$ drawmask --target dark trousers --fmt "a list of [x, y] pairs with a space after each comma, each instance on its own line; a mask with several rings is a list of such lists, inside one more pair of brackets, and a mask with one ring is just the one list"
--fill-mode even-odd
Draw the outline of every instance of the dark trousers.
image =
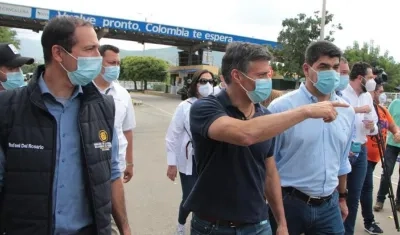
[[185, 224], [188, 216], [189, 216], [190, 212], [190, 211], [183, 206], [185, 202], [196, 182], [197, 178], [196, 165], [194, 160], [193, 158], [193, 162], [192, 175], [187, 175], [180, 172], [179, 171], [180, 176], [182, 191], [182, 200], [180, 204], [179, 211], [178, 220], [179, 224]]
[[367, 150], [365, 145], [361, 145], [361, 151], [358, 157], [354, 158], [355, 157], [350, 157], [350, 162], [352, 166], [352, 170], [347, 176], [347, 187], [348, 191], [347, 204], [349, 212], [348, 216], [344, 222], [344, 226], [346, 231], [345, 235], [353, 235], [359, 204], [359, 202], [364, 182], [367, 170]]
[[[344, 228], [340, 210], [338, 193], [334, 192], [331, 199], [327, 200], [318, 206], [309, 205], [295, 196], [283, 191], [283, 201], [286, 219], [287, 221], [288, 231], [290, 235], [299, 235], [304, 233], [306, 235], [340, 235], [344, 234]], [[269, 209], [269, 216], [272, 232], [275, 235], [277, 228], [277, 224], [273, 216], [271, 209]]]
[[[393, 173], [397, 160], [397, 158], [400, 152], [400, 148], [394, 146], [388, 145], [387, 144], [386, 148], [384, 156], [385, 156], [384, 160], [388, 175], [391, 177]], [[380, 185], [377, 196], [377, 201], [380, 202], [384, 203], [384, 202], [389, 191], [388, 180], [386, 180], [383, 170], [382, 172]], [[400, 182], [400, 177], [399, 180], [396, 195], [396, 202], [399, 203], [400, 201], [400, 186], [399, 188]]]
[[360, 200], [362, 215], [364, 219], [364, 225], [367, 226], [371, 225], [374, 221], [373, 206], [373, 174], [375, 167], [377, 163], [375, 162], [368, 161], [367, 164], [367, 171], [363, 186], [361, 195]]

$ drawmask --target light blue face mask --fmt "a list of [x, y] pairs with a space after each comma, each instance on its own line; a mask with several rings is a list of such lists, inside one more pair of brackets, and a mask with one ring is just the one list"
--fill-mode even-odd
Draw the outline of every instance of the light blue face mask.
[[246, 92], [250, 100], [254, 103], [259, 103], [265, 101], [270, 96], [272, 89], [272, 80], [269, 78], [263, 78], [253, 79], [249, 77], [242, 72], [243, 75], [247, 78], [255, 82], [255, 89], [252, 91], [247, 91], [242, 85], [242, 87]]
[[11, 90], [20, 87], [24, 86], [26, 84], [24, 81], [24, 76], [21, 70], [18, 72], [10, 72], [6, 73], [6, 75], [7, 81], [3, 82], [1, 82], [1, 85], [7, 90]]
[[120, 66], [107, 66], [109, 67], [104, 67], [105, 71], [104, 70], [104, 74], [102, 74], [102, 76], [104, 79], [106, 81], [110, 83], [118, 79], [120, 74]]
[[344, 91], [342, 90], [346, 89], [347, 85], [349, 85], [349, 75], [341, 75], [340, 78], [339, 86], [337, 88], [336, 86], [336, 91]]
[[315, 71], [314, 69], [310, 67], [313, 71], [317, 73], [317, 79], [318, 79], [316, 83], [310, 80], [318, 90], [319, 91], [323, 94], [327, 95], [332, 93], [338, 86], [340, 82], [339, 73], [334, 70]]
[[103, 58], [101, 56], [95, 57], [79, 57], [77, 58], [72, 55], [64, 49], [64, 51], [77, 61], [77, 69], [74, 71], [68, 71], [60, 62], [60, 64], [67, 73], [68, 76], [72, 84], [76, 86], [77, 85], [84, 86], [90, 83], [91, 82], [100, 74], [102, 66], [102, 62]]

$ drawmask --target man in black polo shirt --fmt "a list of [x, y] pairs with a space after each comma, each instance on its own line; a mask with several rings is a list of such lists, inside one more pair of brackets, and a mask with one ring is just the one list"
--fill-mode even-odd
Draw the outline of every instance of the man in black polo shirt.
[[264, 46], [245, 43], [235, 43], [229, 44], [222, 61], [222, 72], [226, 85], [226, 90], [222, 90], [218, 95], [206, 97], [195, 102], [192, 106], [190, 114], [190, 122], [199, 178], [185, 204], [187, 208], [194, 212], [191, 227], [191, 235], [217, 235], [222, 234], [227, 235], [240, 233], [244, 235], [270, 235], [271, 231], [268, 220], [268, 208], [265, 200], [267, 199], [279, 226], [277, 235], [288, 234], [282, 200], [280, 181], [273, 156], [274, 137], [285, 130], [308, 118], [322, 118], [327, 122], [333, 121], [337, 114], [335, 107], [348, 107], [348, 105], [335, 102], [325, 102], [308, 105], [277, 114], [271, 114], [258, 103], [268, 98], [271, 91], [271, 79], [267, 78], [269, 70], [269, 63], [272, 57]]

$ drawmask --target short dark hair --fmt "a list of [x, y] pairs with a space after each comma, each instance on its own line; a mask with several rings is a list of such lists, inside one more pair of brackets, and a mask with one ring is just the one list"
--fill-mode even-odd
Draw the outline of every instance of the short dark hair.
[[250, 62], [257, 61], [271, 61], [273, 57], [265, 46], [256, 44], [239, 42], [232, 42], [227, 45], [225, 54], [222, 59], [221, 72], [224, 78], [226, 84], [231, 84], [231, 72], [234, 68], [244, 73], [247, 73]]
[[43, 49], [44, 60], [46, 64], [50, 63], [52, 59], [52, 47], [55, 45], [59, 45], [64, 48], [67, 52], [71, 52], [72, 48], [76, 43], [76, 40], [74, 36], [75, 30], [78, 27], [83, 26], [87, 26], [94, 27], [91, 23], [82, 19], [71, 16], [59, 16], [52, 19], [48, 22], [44, 28], [41, 39], [41, 42]]
[[383, 88], [383, 84], [376, 84], [375, 91], [378, 91], [382, 86]]
[[355, 80], [359, 75], [364, 77], [367, 73], [367, 69], [370, 68], [372, 69], [371, 65], [365, 62], [356, 62], [352, 67], [350, 74], [350, 80]]
[[207, 73], [211, 74], [212, 77], [215, 82], [215, 78], [213, 73], [208, 70], [198, 70], [193, 74], [191, 83], [189, 85], [188, 89], [187, 94], [189, 98], [192, 97], [196, 97], [197, 95], [197, 84], [199, 80], [202, 75]]
[[105, 45], [101, 45], [99, 49], [99, 51], [102, 57], [103, 55], [104, 57], [105, 52], [108, 50], [114, 51], [113, 52], [118, 54], [120, 51], [121, 50], [117, 47], [112, 45], [106, 44]]
[[338, 57], [340, 61], [342, 55], [342, 51], [336, 45], [329, 41], [323, 40], [319, 40], [321, 41], [317, 41], [310, 43], [306, 50], [305, 55], [305, 62], [310, 65], [312, 66], [315, 62], [319, 60], [319, 58], [323, 56], [327, 56], [331, 58]]

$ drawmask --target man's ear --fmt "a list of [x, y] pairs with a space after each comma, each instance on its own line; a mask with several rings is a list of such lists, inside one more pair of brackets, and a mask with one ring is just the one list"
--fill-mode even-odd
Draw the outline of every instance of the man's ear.
[[306, 78], [309, 77], [309, 73], [310, 67], [309, 69], [310, 66], [306, 63], [305, 62], [302, 66], [303, 70], [303, 72]]

